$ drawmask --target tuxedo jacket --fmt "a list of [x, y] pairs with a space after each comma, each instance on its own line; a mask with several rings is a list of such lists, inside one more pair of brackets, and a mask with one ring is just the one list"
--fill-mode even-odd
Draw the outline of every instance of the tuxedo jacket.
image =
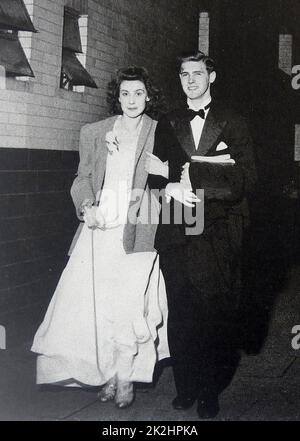
[[[143, 118], [141, 131], [138, 139], [135, 157], [135, 164], [132, 188], [139, 190], [143, 196], [131, 201], [129, 207], [131, 214], [130, 222], [127, 221], [124, 229], [123, 242], [124, 248], [127, 253], [142, 251], [154, 251], [154, 238], [158, 222], [158, 217], [159, 207], [151, 206], [152, 211], [151, 215], [153, 219], [157, 216], [157, 221], [152, 223], [148, 222], [139, 223], [139, 217], [145, 220], [149, 211], [150, 199], [148, 196], [149, 191], [147, 185], [147, 173], [145, 169], [146, 152], [152, 152], [154, 141], [154, 135], [157, 122], [144, 114]], [[79, 148], [80, 156], [80, 161], [77, 175], [71, 187], [71, 194], [79, 220], [83, 222], [81, 211], [81, 205], [86, 198], [93, 202], [100, 199], [105, 176], [106, 162], [108, 151], [105, 139], [108, 132], [112, 131], [116, 120], [118, 116], [114, 116], [104, 120], [83, 126], [80, 135], [80, 144]], [[81, 223], [74, 237], [69, 254], [72, 250], [80, 233], [83, 223]]]
[[[182, 167], [186, 162], [190, 162], [189, 173], [192, 186], [194, 193], [198, 189], [204, 189], [204, 229], [200, 236], [205, 237], [216, 231], [216, 223], [220, 222], [227, 224], [233, 242], [238, 246], [241, 241], [241, 229], [248, 221], [247, 194], [253, 189], [256, 179], [252, 140], [245, 119], [226, 108], [216, 101], [212, 101], [211, 106], [206, 118], [197, 150], [195, 146], [189, 117], [185, 108], [179, 108], [167, 114], [159, 121], [157, 126], [153, 153], [163, 161], [169, 161], [169, 180], [155, 175], [149, 175], [149, 185], [151, 189], [164, 189], [169, 182], [180, 182]], [[168, 247], [185, 243], [187, 239], [187, 232], [185, 223], [178, 225], [171, 221], [169, 225], [160, 222], [154, 246], [160, 251]], [[223, 165], [204, 162], [192, 162], [190, 157], [194, 155], [209, 156], [225, 155], [229, 153], [236, 163], [232, 165]], [[219, 150], [219, 145], [222, 140], [228, 148]], [[191, 240], [197, 240], [197, 236], [190, 236]]]

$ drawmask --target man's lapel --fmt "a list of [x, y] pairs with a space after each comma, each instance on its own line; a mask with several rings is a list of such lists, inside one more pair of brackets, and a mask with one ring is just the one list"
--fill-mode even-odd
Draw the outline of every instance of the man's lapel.
[[226, 120], [219, 115], [213, 105], [208, 113], [205, 122], [197, 150], [197, 154], [202, 156], [206, 154], [212, 147], [216, 142], [223, 129], [226, 124]]
[[175, 121], [174, 126], [174, 130], [177, 137], [181, 145], [189, 157], [195, 152], [195, 145], [194, 141], [191, 127], [189, 119], [185, 116], [184, 116], [180, 119]]

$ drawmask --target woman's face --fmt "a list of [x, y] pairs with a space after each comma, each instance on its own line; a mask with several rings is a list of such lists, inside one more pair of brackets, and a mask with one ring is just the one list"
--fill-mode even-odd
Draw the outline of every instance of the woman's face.
[[119, 100], [123, 114], [131, 118], [135, 118], [139, 116], [144, 112], [146, 105], [146, 101], [149, 100], [145, 85], [142, 81], [136, 80], [123, 80], [120, 86]]

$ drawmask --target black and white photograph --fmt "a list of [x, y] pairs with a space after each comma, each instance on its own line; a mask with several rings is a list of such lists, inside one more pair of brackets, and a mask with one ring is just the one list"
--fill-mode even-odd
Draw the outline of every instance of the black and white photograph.
[[0, 0], [0, 422], [94, 422], [99, 437], [201, 436], [201, 428], [212, 424], [226, 426], [239, 422], [250, 428], [258, 422], [300, 422], [300, 0]]

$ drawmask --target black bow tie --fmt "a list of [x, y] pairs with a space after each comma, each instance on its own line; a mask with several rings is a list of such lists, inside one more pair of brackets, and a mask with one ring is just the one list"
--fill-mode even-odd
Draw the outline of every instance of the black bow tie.
[[206, 110], [210, 107], [210, 103], [204, 107], [204, 108], [197, 111], [194, 110], [189, 108], [188, 110], [187, 108], [187, 116], [189, 120], [190, 121], [194, 119], [197, 115], [201, 117], [203, 119], [205, 119], [205, 110]]

